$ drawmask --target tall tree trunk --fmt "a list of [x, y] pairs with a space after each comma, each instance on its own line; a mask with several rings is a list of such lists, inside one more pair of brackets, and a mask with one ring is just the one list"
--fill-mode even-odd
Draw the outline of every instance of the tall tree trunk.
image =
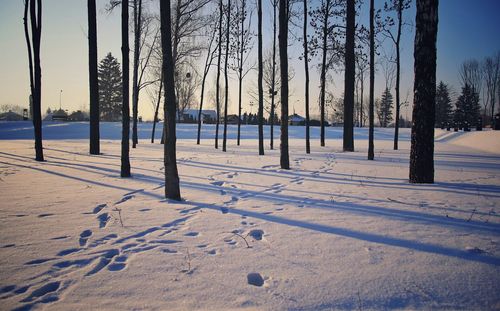
[[122, 89], [123, 98], [122, 107], [122, 129], [121, 152], [121, 177], [130, 177], [131, 175], [130, 171], [129, 150], [130, 119], [129, 102], [129, 42], [128, 25], [129, 21], [128, 0], [122, 0], [122, 19], [121, 23], [122, 39], [122, 76], [123, 74]]
[[156, 124], [158, 123], [159, 105], [160, 107], [161, 98], [163, 83], [163, 72], [161, 75], [160, 82], [160, 86], [159, 88], [157, 101], [155, 111], [153, 123], [152, 134], [151, 139], [151, 143], [154, 143], [155, 134]]
[[219, 132], [220, 114], [220, 75], [221, 67], [222, 45], [222, 29], [223, 9], [223, 5], [222, 0], [219, 0], [219, 38], [218, 57], [217, 74], [216, 97], [216, 112], [217, 116], [216, 125], [215, 144], [215, 148], [218, 149], [218, 136]]
[[[326, 69], [327, 45], [328, 23], [328, 15], [329, 14], [325, 13], [323, 28], [322, 56], [322, 60], [320, 82], [321, 87], [320, 92], [320, 145], [325, 147], [325, 106], [326, 84]], [[326, 4], [327, 12], [330, 5], [330, 0], [327, 0]]]
[[361, 82], [360, 87], [360, 97], [361, 95], [360, 102], [360, 120], [359, 127], [363, 127], [363, 112], [364, 98], [363, 100], [364, 92], [364, 74], [362, 71], [360, 75]]
[[240, 146], [241, 130], [241, 122], [242, 100], [242, 89], [243, 73], [244, 51], [245, 22], [245, 16], [246, 0], [242, 0], [241, 9], [241, 42], [240, 57], [239, 66], [238, 71], [239, 69], [239, 74], [238, 79], [239, 79], [238, 102], [238, 115], [237, 136], [237, 145]]
[[227, 119], [228, 101], [228, 97], [229, 93], [228, 92], [229, 88], [228, 81], [228, 70], [229, 48], [229, 42], [230, 26], [231, 4], [231, 0], [228, 0], [228, 5], [226, 35], [226, 40], [225, 63], [224, 67], [225, 83], [225, 94], [224, 117], [224, 121], [223, 144], [223, 152], [226, 152], [227, 144]]
[[[202, 112], [204, 100], [204, 94], [206, 78], [208, 73], [209, 72], [205, 71], [202, 81], [201, 91], [200, 106], [198, 114], [198, 119], [197, 138], [197, 143], [199, 146], [200, 142], [201, 132], [202, 116]], [[209, 53], [210, 55], [210, 50]]]
[[170, 0], [162, 0], [160, 3], [161, 29], [162, 49], [163, 57], [162, 70], [165, 86], [165, 90], [164, 119], [166, 123], [165, 130], [166, 141], [164, 145], [164, 160], [165, 182], [165, 198], [181, 201], [180, 189], [180, 185], [176, 161], [176, 99], [174, 77], [174, 64], [172, 54], [171, 31]]
[[410, 163], [410, 168], [409, 181], [412, 183], [434, 183], [434, 134], [435, 112], [436, 78], [436, 41], [438, 26], [438, 0], [416, 0], [417, 11], [416, 16], [416, 28], [414, 48], [414, 102], [412, 120]]
[[289, 159], [288, 136], [288, 95], [289, 91], [288, 84], [288, 54], [287, 50], [288, 46], [288, 0], [280, 0], [279, 13], [279, 45], [280, 63], [281, 85], [281, 89], [280, 93], [281, 97], [281, 131], [280, 154], [280, 163], [282, 169], [290, 169]]
[[398, 150], [398, 143], [399, 131], [400, 123], [399, 125], [400, 117], [399, 119], [400, 111], [400, 42], [402, 27], [402, 18], [403, 4], [403, 0], [398, 0], [398, 29], [396, 41], [396, 82], [395, 86], [396, 100], [396, 111], [395, 122], [394, 145], [394, 150]]
[[89, 30], [88, 34], [89, 46], [89, 83], [90, 105], [90, 154], [96, 155], [100, 154], [99, 110], [99, 99], [98, 76], [98, 67], [97, 44], [97, 32], [96, 9], [96, 0], [88, 0], [88, 24]]
[[374, 4], [374, 0], [370, 0], [370, 63], [369, 100], [369, 135], [368, 156], [368, 160], [374, 160], [374, 90], [375, 68], [374, 58], [375, 50], [375, 45], [374, 41], [375, 37], [374, 28], [374, 17], [375, 11]]
[[309, 118], [310, 120], [309, 111], [309, 77], [308, 54], [308, 41], [307, 37], [308, 13], [307, 0], [303, 0], [304, 10], [303, 38], [304, 42], [304, 56], [305, 78], [305, 113], [306, 119], [305, 117], [306, 135], [306, 153], [309, 154], [310, 152], [310, 135]]
[[276, 20], [276, 12], [277, 0], [273, 0], [273, 36], [272, 59], [272, 70], [271, 93], [271, 107], [270, 116], [271, 114], [270, 123], [270, 149], [273, 150], [274, 148], [274, 125], [275, 103], [275, 89], [276, 59], [276, 27], [277, 29]]
[[355, 81], [355, 52], [354, 54], [355, 46], [355, 0], [347, 0], [346, 34], [345, 53], [345, 81], [344, 104], [344, 116], [343, 139], [343, 151], [354, 151], [353, 120]]
[[139, 66], [140, 46], [141, 31], [142, 9], [142, 0], [134, 0], [134, 52], [133, 75], [133, 101], [132, 105], [133, 109], [133, 124], [132, 143], [132, 147], [135, 148], [138, 142], [137, 124], [138, 118], [138, 106], [139, 96], [138, 73]]
[[262, 31], [262, 0], [257, 0], [258, 8], [258, 69], [258, 97], [259, 101], [258, 106], [258, 128], [259, 150], [259, 155], [264, 155], [264, 147], [263, 124], [263, 86], [262, 82], [263, 78], [263, 60], [262, 51], [263, 47], [262, 36], [263, 36]]
[[[42, 138], [41, 102], [41, 76], [40, 51], [42, 20], [42, 11], [41, 0], [29, 0], [30, 8], [30, 16], [32, 39], [33, 59], [31, 62], [31, 45], [29, 42], [29, 36], [27, 32], [27, 24], [25, 24], [25, 30], [30, 60], [30, 73], [31, 75], [30, 80], [32, 92], [33, 122], [35, 135], [35, 157], [36, 161], [44, 161]], [[25, 19], [27, 15], [27, 2], [25, 5]]]

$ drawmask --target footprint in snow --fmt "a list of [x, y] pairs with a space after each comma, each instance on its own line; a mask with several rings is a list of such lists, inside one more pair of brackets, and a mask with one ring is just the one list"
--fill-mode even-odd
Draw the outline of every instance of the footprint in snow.
[[247, 281], [249, 285], [260, 287], [263, 285], [264, 285], [264, 280], [260, 273], [254, 273], [256, 272], [247, 274]]
[[92, 234], [92, 231], [88, 229], [86, 230], [84, 230], [80, 235], [79, 243], [81, 247], [82, 247], [86, 246], [88, 239]]
[[259, 229], [253, 229], [247, 234], [250, 236], [254, 239], [258, 241], [262, 240], [263, 239], [264, 231]]
[[110, 217], [108, 213], [104, 213], [97, 216], [97, 220], [99, 221], [99, 228], [105, 228], [109, 221]]
[[189, 232], [185, 234], [184, 235], [184, 236], [193, 237], [195, 237], [199, 235], [199, 232], [191, 231], [193, 232]]

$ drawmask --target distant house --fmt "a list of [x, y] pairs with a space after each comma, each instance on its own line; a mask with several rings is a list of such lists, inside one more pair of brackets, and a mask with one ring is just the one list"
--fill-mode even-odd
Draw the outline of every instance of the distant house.
[[[182, 121], [187, 121], [191, 120], [197, 122], [198, 120], [199, 110], [195, 109], [185, 109], [183, 113], [181, 122]], [[217, 119], [217, 115], [216, 111], [212, 110], [202, 110], [202, 123], [214, 123]]]
[[[230, 114], [232, 115], [227, 115], [227, 124], [238, 124], [238, 116], [235, 114]], [[222, 123], [223, 121], [223, 117], [221, 121]]]
[[305, 118], [299, 115], [294, 113], [293, 115], [289, 116], [289, 125], [303, 125], [305, 121]]
[[59, 110], [55, 110], [51, 112], [48, 112], [43, 120], [44, 121], [67, 121], [68, 119], [68, 115], [65, 110], [60, 109]]
[[23, 116], [9, 110], [8, 112], [2, 113], [0, 115], [0, 121], [19, 121], [23, 120]]

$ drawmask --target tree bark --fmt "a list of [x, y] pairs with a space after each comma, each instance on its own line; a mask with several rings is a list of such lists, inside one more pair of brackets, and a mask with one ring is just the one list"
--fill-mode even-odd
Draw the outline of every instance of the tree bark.
[[121, 10], [122, 18], [121, 22], [122, 40], [122, 76], [123, 74], [122, 89], [123, 98], [122, 105], [122, 129], [121, 152], [121, 177], [130, 177], [131, 175], [130, 169], [129, 152], [130, 119], [129, 102], [129, 44], [128, 25], [129, 21], [128, 4], [128, 0], [122, 0], [122, 12]]
[[374, 58], [375, 50], [375, 45], [374, 41], [375, 37], [374, 28], [374, 0], [370, 0], [370, 55], [370, 62], [369, 101], [369, 135], [368, 156], [368, 160], [374, 160], [374, 90], [375, 68]]
[[303, 38], [304, 42], [304, 56], [305, 78], [305, 115], [306, 137], [306, 153], [310, 155], [310, 131], [309, 122], [310, 118], [309, 113], [309, 82], [308, 49], [307, 29], [308, 21], [308, 13], [307, 0], [303, 0], [304, 10]]
[[179, 184], [179, 179], [176, 161], [176, 99], [174, 77], [174, 64], [172, 54], [171, 29], [170, 0], [162, 1], [160, 3], [161, 28], [162, 48], [163, 59], [162, 66], [162, 73], [164, 78], [165, 90], [164, 119], [166, 123], [165, 130], [164, 159], [165, 183], [165, 198], [180, 201], [181, 199]]
[[219, 36], [218, 59], [217, 74], [216, 97], [216, 110], [217, 117], [216, 124], [215, 145], [215, 149], [218, 149], [218, 136], [219, 132], [220, 112], [220, 75], [221, 67], [222, 45], [222, 29], [223, 9], [223, 5], [222, 0], [219, 0]]
[[151, 143], [154, 143], [154, 141], [156, 125], [158, 123], [159, 105], [160, 107], [161, 98], [163, 83], [163, 75], [162, 73], [160, 80], [160, 85], [158, 93], [158, 97], [156, 106], [155, 111], [153, 123], [152, 134], [151, 139]]
[[411, 146], [410, 159], [410, 168], [409, 181], [412, 183], [434, 183], [434, 134], [435, 112], [436, 74], [436, 41], [438, 26], [438, 0], [417, 0], [416, 3], [417, 10], [416, 15], [416, 28], [414, 48], [414, 102], [412, 118]]
[[[44, 161], [42, 138], [41, 102], [41, 75], [40, 52], [42, 16], [42, 7], [41, 0], [29, 0], [30, 8], [30, 18], [32, 35], [33, 61], [32, 60], [33, 68], [33, 78], [30, 78], [33, 84], [32, 88], [33, 116], [33, 120], [35, 136], [35, 157], [36, 161]], [[31, 54], [30, 44], [28, 44], [29, 54]]]
[[[325, 13], [323, 28], [322, 56], [322, 60], [320, 82], [320, 145], [325, 147], [325, 105], [326, 83], [326, 69], [327, 45], [328, 23], [328, 13]], [[326, 11], [328, 11], [330, 4], [330, 0], [326, 0]]]
[[225, 83], [225, 93], [224, 116], [224, 120], [223, 143], [223, 152], [227, 151], [227, 122], [228, 100], [229, 91], [228, 78], [228, 70], [229, 48], [229, 42], [230, 26], [231, 4], [231, 0], [228, 0], [228, 4], [226, 36], [226, 40], [225, 63], [224, 67]]
[[275, 85], [276, 63], [276, 27], [277, 29], [276, 20], [276, 12], [277, 0], [272, 0], [273, 10], [273, 36], [272, 59], [272, 69], [271, 94], [271, 107], [270, 116], [271, 114], [270, 121], [270, 149], [273, 150], [274, 148], [274, 125], [275, 103]]
[[138, 117], [138, 107], [139, 95], [138, 74], [139, 66], [140, 46], [141, 30], [142, 10], [142, 0], [134, 0], [134, 52], [133, 75], [133, 95], [132, 99], [133, 117], [132, 145], [132, 148], [136, 148], [138, 141], [137, 125]]
[[289, 159], [288, 136], [288, 94], [289, 90], [288, 85], [288, 54], [287, 50], [288, 46], [288, 0], [280, 0], [279, 13], [279, 46], [280, 62], [281, 84], [281, 89], [280, 93], [281, 97], [281, 131], [280, 154], [280, 163], [282, 169], [290, 169]]
[[343, 151], [354, 151], [353, 122], [354, 97], [355, 85], [355, 56], [354, 52], [355, 46], [355, 0], [347, 0], [346, 36], [345, 50], [345, 80], [344, 103], [344, 116], [343, 139]]
[[262, 34], [262, 0], [257, 0], [258, 8], [258, 69], [258, 101], [259, 99], [258, 108], [258, 128], [259, 150], [259, 155], [264, 155], [264, 148], [263, 125], [263, 86], [262, 82], [263, 78], [263, 58], [262, 51], [263, 47]]
[[395, 86], [396, 100], [396, 111], [395, 122], [394, 145], [394, 150], [398, 150], [398, 144], [400, 120], [399, 116], [400, 114], [400, 43], [402, 27], [402, 18], [403, 4], [403, 0], [398, 0], [398, 29], [395, 47], [396, 47], [396, 82]]
[[90, 142], [89, 150], [90, 154], [96, 155], [100, 155], [100, 143], [99, 120], [100, 115], [99, 112], [99, 98], [98, 75], [98, 65], [97, 42], [96, 0], [88, 0], [88, 24], [89, 30], [88, 34], [89, 46], [89, 83], [90, 105]]

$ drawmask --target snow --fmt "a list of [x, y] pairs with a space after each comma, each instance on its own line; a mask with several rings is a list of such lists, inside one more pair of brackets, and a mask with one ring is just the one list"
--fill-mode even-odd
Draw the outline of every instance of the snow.
[[[88, 123], [50, 123], [45, 125], [45, 162], [36, 162], [27, 122], [0, 122], [0, 309], [82, 310], [86, 309], [221, 310], [439, 309], [500, 309], [500, 163], [499, 132], [492, 131], [459, 133], [436, 130], [436, 183], [431, 185], [408, 184], [409, 130], [402, 129], [399, 151], [392, 150], [392, 129], [376, 129], [376, 161], [366, 161], [367, 129], [355, 129], [356, 152], [342, 153], [341, 128], [328, 128], [326, 147], [319, 147], [317, 127], [313, 129], [312, 154], [304, 153], [303, 127], [290, 127], [291, 170], [279, 169], [279, 150], [266, 150], [266, 156], [257, 156], [256, 126], [243, 126], [244, 138], [240, 147], [230, 139], [227, 154], [214, 149], [209, 125], [200, 146], [195, 144], [196, 125], [179, 125], [178, 164], [183, 202], [165, 201], [163, 193], [163, 146], [148, 142], [150, 124], [141, 124], [141, 140], [137, 149], [131, 149], [132, 179], [120, 179], [120, 123], [109, 123], [102, 126], [101, 156], [89, 156], [88, 149]], [[235, 126], [229, 131], [234, 138]]]

